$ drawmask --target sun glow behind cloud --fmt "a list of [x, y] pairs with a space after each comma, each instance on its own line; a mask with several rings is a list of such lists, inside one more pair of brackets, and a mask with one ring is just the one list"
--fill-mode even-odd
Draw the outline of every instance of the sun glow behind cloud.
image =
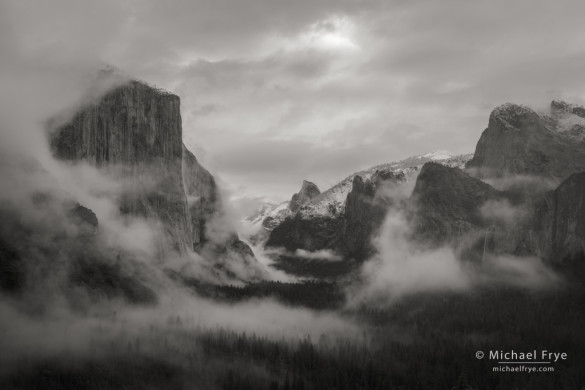
[[298, 38], [295, 46], [301, 46], [324, 50], [355, 50], [360, 48], [354, 41], [356, 33], [356, 25], [347, 17], [334, 16], [320, 21], [311, 25], [308, 30], [302, 33]]

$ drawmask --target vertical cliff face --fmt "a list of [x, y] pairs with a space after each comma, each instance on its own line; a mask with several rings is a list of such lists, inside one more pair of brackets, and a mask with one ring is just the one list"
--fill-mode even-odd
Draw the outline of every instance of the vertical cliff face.
[[405, 175], [401, 173], [395, 173], [390, 171], [378, 170], [368, 179], [364, 181], [360, 176], [354, 176], [351, 192], [347, 196], [345, 206], [345, 212], [340, 243], [340, 251], [347, 257], [363, 260], [372, 255], [374, 251], [372, 240], [379, 230], [389, 209], [395, 202], [391, 194], [392, 188], [405, 180]]
[[536, 202], [530, 235], [532, 244], [537, 254], [553, 262], [558, 262], [569, 259], [585, 256], [585, 172], [578, 174], [574, 174], [562, 183], [557, 189], [546, 194], [540, 201]]
[[514, 193], [497, 191], [489, 185], [454, 168], [445, 167], [438, 164], [427, 163], [422, 169], [410, 200], [411, 220], [413, 227], [413, 237], [417, 242], [431, 246], [450, 245], [462, 259], [479, 260], [484, 254], [499, 255], [537, 256], [551, 263], [559, 263], [569, 260], [585, 259], [585, 172], [572, 175], [555, 190], [515, 203]]
[[136, 81], [131, 81], [105, 95], [99, 101], [85, 107], [69, 122], [55, 131], [51, 140], [52, 149], [58, 158], [73, 161], [84, 161], [116, 176], [125, 186], [120, 202], [121, 212], [162, 221], [161, 249], [183, 252], [192, 247], [192, 228], [188, 217], [187, 200], [183, 185], [182, 169], [183, 147], [179, 97]]
[[194, 248], [199, 247], [205, 243], [207, 239], [206, 229], [207, 223], [221, 206], [217, 188], [214, 177], [202, 166], [199, 163], [194, 155], [183, 145], [183, 179], [189, 207], [192, 229], [192, 240]]
[[213, 176], [199, 163], [194, 155], [183, 144], [183, 180], [188, 203], [188, 210], [192, 228], [192, 237], [193, 249], [206, 258], [225, 274], [231, 277], [242, 278], [249, 280], [263, 278], [264, 272], [256, 260], [253, 252], [247, 244], [240, 240], [227, 215], [220, 193]]
[[477, 144], [473, 159], [468, 162], [467, 167], [476, 169], [481, 177], [499, 177], [511, 175], [533, 175], [558, 180], [562, 180], [572, 174], [585, 170], [585, 151], [584, 144], [578, 143], [565, 132], [558, 131], [556, 122], [549, 117], [543, 117], [527, 107], [508, 103], [494, 109], [490, 116], [488, 128], [483, 132]]
[[490, 224], [482, 215], [481, 208], [488, 202], [500, 199], [502, 194], [487, 184], [469, 175], [457, 168], [451, 168], [435, 163], [426, 163], [421, 170], [414, 189], [409, 201], [410, 220], [412, 225], [412, 235], [414, 240], [421, 245], [432, 247], [447, 245], [453, 247], [460, 258], [468, 260], [481, 260], [486, 239], [490, 238]]

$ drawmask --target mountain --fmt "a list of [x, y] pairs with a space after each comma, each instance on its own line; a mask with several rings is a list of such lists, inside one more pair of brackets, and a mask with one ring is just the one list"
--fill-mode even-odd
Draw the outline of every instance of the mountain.
[[279, 203], [266, 201], [258, 211], [243, 220], [251, 226], [257, 231], [248, 238], [251, 242], [256, 243], [266, 240], [270, 231], [271, 231], [289, 216], [298, 210], [302, 206], [312, 199], [319, 195], [320, 191], [316, 184], [315, 184], [304, 179], [300, 191], [292, 196], [291, 200]]
[[552, 100], [550, 107], [551, 115], [554, 120], [554, 123], [557, 131], [562, 133], [569, 138], [578, 143], [585, 143], [585, 108], [581, 106], [572, 104], [557, 100]]
[[121, 247], [112, 247], [106, 238], [100, 234], [98, 218], [93, 211], [79, 204], [66, 193], [62, 192], [54, 182], [49, 185], [20, 198], [17, 204], [0, 204], [0, 217], [3, 222], [0, 226], [0, 289], [4, 292], [18, 297], [27, 296], [26, 309], [41, 311], [51, 306], [51, 302], [64, 300], [69, 303], [71, 308], [86, 309], [87, 304], [103, 298], [120, 300], [135, 304], [152, 304], [158, 301], [154, 290], [155, 278], [142, 272], [143, 267], [137, 256]]
[[308, 251], [331, 250], [347, 259], [365, 260], [372, 252], [371, 239], [380, 227], [389, 208], [408, 196], [406, 192], [413, 185], [420, 168], [428, 161], [437, 161], [448, 166], [462, 167], [472, 155], [452, 156], [449, 152], [440, 151], [412, 157], [398, 162], [382, 164], [363, 171], [354, 173], [326, 191], [310, 199], [295, 212], [290, 211], [280, 223], [273, 225], [265, 245], [269, 247], [283, 247], [289, 251], [303, 250]]
[[[410, 157], [401, 161], [377, 165], [368, 169], [354, 173], [327, 190], [306, 200], [296, 211], [306, 218], [310, 218], [318, 216], [334, 216], [344, 212], [345, 208], [345, 201], [352, 188], [354, 176], [359, 176], [363, 179], [368, 179], [378, 170], [387, 170], [404, 173], [407, 182], [413, 182], [419, 170], [426, 161], [438, 161], [446, 165], [462, 167], [473, 156], [470, 154], [457, 156], [453, 156], [447, 151], [437, 151], [423, 155]], [[280, 224], [286, 217], [291, 215], [290, 202], [281, 203], [266, 203], [260, 211], [246, 218], [246, 220], [256, 223], [263, 222], [266, 229], [271, 230]]]
[[541, 200], [536, 203], [532, 221], [532, 228], [529, 234], [534, 251], [539, 256], [552, 262], [558, 263], [565, 260], [585, 259], [585, 172], [572, 175], [553, 191], [548, 192]]
[[360, 175], [354, 177], [351, 191], [346, 198], [339, 252], [346, 258], [351, 258], [363, 260], [369, 257], [374, 251], [371, 241], [381, 227], [387, 212], [392, 206], [396, 206], [401, 200], [396, 194], [397, 190], [406, 180], [405, 172], [395, 172], [391, 170], [377, 170], [369, 179], [363, 180]]
[[365, 260], [372, 251], [369, 238], [377, 231], [384, 219], [385, 213], [392, 202], [391, 196], [385, 196], [384, 190], [391, 188], [399, 182], [405, 180], [405, 175], [400, 172], [396, 173], [388, 170], [377, 170], [371, 178], [364, 180], [359, 174], [354, 177], [351, 190], [347, 196], [343, 213], [332, 215], [319, 215], [308, 218], [300, 211], [287, 218], [271, 232], [266, 243], [266, 247], [282, 247], [291, 252], [302, 250], [313, 252], [324, 250], [331, 250], [346, 259]]
[[[550, 115], [539, 114], [527, 107], [508, 103], [494, 109], [490, 115], [488, 128], [483, 132], [473, 156], [454, 156], [444, 151], [436, 151], [394, 163], [383, 164], [351, 175], [331, 188], [307, 200], [295, 212], [291, 211], [279, 224], [274, 224], [265, 245], [269, 247], [283, 247], [289, 252], [330, 250], [346, 259], [364, 260], [372, 254], [371, 240], [377, 233], [388, 210], [394, 206], [406, 211], [411, 229], [411, 239], [425, 247], [451, 246], [460, 259], [477, 260], [487, 255], [539, 256], [550, 261], [553, 254], [561, 258], [582, 256], [584, 236], [581, 220], [584, 195], [580, 181], [585, 170], [585, 149], [581, 141], [585, 110], [581, 107], [554, 100]], [[548, 179], [557, 189], [544, 193], [542, 185], [535, 190], [534, 183], [521, 180], [525, 175]], [[481, 179], [511, 177], [511, 182], [499, 190]], [[387, 174], [396, 187], [394, 191], [380, 191], [379, 177]], [[381, 193], [392, 194], [384, 198]]]
[[446, 160], [451, 158], [454, 156], [448, 151], [443, 150], [439, 150], [431, 152], [425, 154], [419, 157], [429, 159], [434, 161], [439, 160]]
[[585, 170], [585, 144], [577, 141], [575, 134], [583, 131], [572, 126], [567, 130], [567, 119], [583, 118], [573, 112], [582, 113], [582, 111], [569, 105], [553, 102], [551, 106], [554, 117], [540, 114], [527, 107], [511, 103], [507, 103], [494, 109], [490, 115], [488, 127], [482, 134], [477, 144], [473, 158], [467, 163], [467, 168], [474, 170], [478, 176], [483, 178], [521, 175], [536, 176], [554, 180], [559, 182], [572, 174]]
[[417, 178], [415, 187], [410, 197], [408, 206], [412, 216], [413, 238], [421, 243], [434, 246], [449, 244], [459, 240], [465, 235], [488, 227], [488, 223], [483, 217], [480, 209], [487, 201], [499, 199], [502, 195], [490, 185], [470, 176], [458, 168], [453, 168], [429, 161], [423, 166]]
[[201, 247], [206, 241], [206, 230], [207, 224], [217, 210], [221, 208], [221, 203], [219, 197], [218, 189], [214, 177], [204, 167], [200, 165], [195, 156], [183, 144], [182, 175], [191, 220], [193, 248]]
[[290, 211], [295, 212], [303, 205], [320, 194], [321, 193], [318, 187], [314, 183], [304, 180], [300, 191], [292, 196], [289, 206]]
[[158, 246], [162, 253], [170, 251], [185, 253], [193, 246], [192, 227], [188, 217], [187, 198], [184, 190], [182, 173], [183, 155], [182, 133], [179, 97], [137, 81], [130, 81], [108, 93], [99, 100], [83, 107], [69, 122], [54, 130], [51, 140], [52, 148], [56, 157], [74, 163], [82, 161], [101, 169], [109, 171], [115, 177], [125, 183], [119, 206], [122, 213], [162, 221], [162, 229]]
[[460, 259], [480, 261], [486, 255], [536, 256], [550, 263], [563, 264], [568, 260], [585, 259], [585, 172], [572, 175], [560, 184], [556, 189], [532, 198], [518, 200], [513, 192], [500, 191], [456, 168], [451, 168], [435, 163], [427, 163], [422, 169], [408, 204], [413, 240], [423, 246], [438, 247], [447, 245], [453, 248]]
[[161, 259], [174, 252], [183, 255], [196, 251], [202, 254], [222, 269], [230, 270], [229, 262], [240, 262], [253, 268], [260, 268], [255, 262], [252, 250], [238, 238], [233, 226], [227, 217], [214, 177], [202, 166], [182, 142], [182, 130], [179, 97], [136, 80], [129, 80], [100, 98], [85, 105], [66, 123], [53, 130], [51, 141], [52, 150], [57, 158], [75, 163], [83, 162], [92, 165], [123, 183], [123, 190], [119, 200], [119, 207], [122, 214], [137, 216], [157, 223], [160, 230], [157, 245]]
[[[526, 107], [507, 103], [494, 109], [490, 116], [489, 125], [480, 138], [473, 158], [466, 165], [473, 177], [461, 170], [434, 163], [425, 163], [419, 175], [409, 202], [409, 210], [413, 239], [422, 244], [433, 246], [451, 245], [460, 258], [477, 259], [486, 253], [500, 255], [537, 256], [547, 261], [559, 263], [567, 259], [583, 258], [585, 251], [585, 226], [582, 221], [585, 204], [585, 152], [577, 136], [582, 130], [579, 120], [585, 116], [583, 108], [554, 100], [551, 104], [551, 116], [541, 115]], [[511, 177], [513, 183], [500, 191], [475, 177], [488, 178], [513, 174], [534, 176], [562, 181], [555, 189], [547, 192], [535, 191], [531, 183]]]
[[[401, 161], [382, 164], [377, 165], [365, 170], [359, 171], [347, 177], [335, 185], [309, 201], [298, 210], [303, 218], [312, 218], [316, 216], [333, 216], [341, 214], [345, 212], [346, 200], [347, 196], [352, 189], [354, 178], [358, 176], [365, 180], [369, 179], [378, 171], [388, 171], [404, 174], [405, 181], [413, 183], [421, 167], [427, 162], [432, 161], [436, 161], [449, 166], [455, 166], [462, 167], [473, 155], [469, 155], [452, 156], [447, 152], [431, 153], [424, 155], [410, 157]], [[446, 159], [439, 159], [445, 155], [449, 155]]]

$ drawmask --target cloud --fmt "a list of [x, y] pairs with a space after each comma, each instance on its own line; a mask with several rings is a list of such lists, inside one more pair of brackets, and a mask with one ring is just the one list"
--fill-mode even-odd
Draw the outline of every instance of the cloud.
[[313, 251], [313, 252], [301, 249], [297, 249], [295, 252], [296, 256], [307, 259], [312, 259], [328, 261], [341, 261], [342, 257], [329, 250], [323, 250]]
[[[504, 285], [535, 289], [545, 289], [555, 285], [560, 279], [558, 275], [548, 267], [538, 258], [488, 254], [482, 264], [466, 263], [458, 258], [453, 248], [446, 246], [431, 250], [419, 246], [409, 240], [410, 227], [405, 217], [401, 212], [395, 210], [388, 213], [380, 234], [372, 240], [378, 252], [362, 266], [361, 283], [349, 289], [349, 305], [358, 305], [364, 302], [383, 306], [392, 304], [406, 295], [449, 291], [461, 293], [466, 293], [473, 289], [488, 285]], [[504, 209], [512, 207], [508, 204], [489, 204], [484, 208], [491, 218], [508, 218], [501, 215]]]
[[467, 289], [470, 285], [470, 281], [460, 262], [456, 258], [454, 252], [449, 248], [442, 248], [432, 251], [419, 250], [408, 241], [408, 223], [402, 214], [390, 211], [387, 216], [379, 236], [375, 238], [374, 243], [379, 253], [364, 264], [362, 272], [364, 282], [361, 288], [352, 293], [352, 302], [372, 301], [383, 305], [393, 301], [406, 294], [434, 291], [458, 291]]
[[509, 226], [516, 226], [521, 223], [528, 216], [528, 211], [526, 206], [514, 206], [506, 199], [502, 199], [500, 200], [490, 200], [481, 206], [480, 213], [485, 220], [494, 223], [502, 223]]
[[481, 276], [484, 283], [503, 284], [519, 286], [525, 288], [543, 288], [552, 287], [558, 284], [562, 280], [559, 276], [543, 263], [541, 259], [534, 257], [520, 257], [509, 255], [502, 255], [500, 256], [491, 256], [487, 261], [484, 272]]
[[[283, 2], [263, 0], [232, 1], [182, 0], [164, 6], [154, 1], [103, 2], [89, 5], [67, 0], [59, 0], [49, 5], [31, 1], [3, 2], [1, 46], [29, 55], [28, 66], [35, 63], [34, 55], [49, 54], [62, 65], [75, 58], [98, 58], [127, 70], [130, 74], [181, 94], [185, 140], [206, 166], [219, 176], [227, 175], [231, 188], [245, 187], [250, 196], [289, 197], [296, 189], [296, 181], [310, 175], [331, 182], [364, 167], [442, 148], [458, 153], [472, 151], [492, 108], [508, 100], [544, 108], [551, 98], [563, 97], [576, 102], [585, 102], [580, 74], [585, 58], [579, 50], [584, 36], [577, 28], [582, 4], [575, 0], [565, 0], [552, 4], [521, 0], [513, 2], [467, 3], [457, 0], [439, 4], [427, 0], [415, 2], [337, 1], [332, 0]], [[299, 166], [310, 153], [298, 154], [297, 163], [279, 167], [283, 177], [292, 176], [291, 183], [272, 184], [273, 177], [263, 174], [264, 167], [276, 163], [273, 154], [286, 154], [289, 147], [303, 144], [308, 151], [327, 152], [329, 160]], [[234, 174], [245, 158], [224, 158], [242, 143], [263, 145], [254, 157], [260, 162], [244, 173]], [[338, 163], [349, 156], [357, 156], [343, 164]], [[3, 61], [14, 57], [5, 51]]]

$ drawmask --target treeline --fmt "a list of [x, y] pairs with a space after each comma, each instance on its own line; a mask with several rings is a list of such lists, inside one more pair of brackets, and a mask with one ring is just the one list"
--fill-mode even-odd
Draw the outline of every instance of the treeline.
[[276, 281], [266, 281], [246, 284], [242, 286], [230, 285], [215, 285], [205, 284], [195, 281], [187, 281], [186, 284], [190, 287], [199, 295], [203, 297], [215, 299], [221, 301], [233, 303], [255, 298], [271, 298], [287, 305], [294, 306], [303, 306], [311, 309], [322, 310], [332, 310], [341, 308], [345, 302], [345, 295], [341, 287], [336, 282], [314, 281], [306, 281], [298, 283], [288, 283]]
[[[268, 337], [260, 333], [244, 333], [221, 328], [203, 328], [198, 325], [197, 314], [169, 317], [164, 325], [125, 330], [114, 335], [95, 332], [88, 351], [78, 355], [65, 352], [50, 358], [40, 359], [32, 356], [15, 370], [0, 377], [0, 389], [135, 389], [139, 388], [253, 390], [397, 389], [402, 390], [545, 390], [582, 389], [585, 385], [585, 334], [582, 330], [585, 323], [585, 291], [582, 287], [540, 292], [494, 286], [475, 290], [467, 294], [453, 293], [422, 294], [406, 297], [384, 308], [366, 306], [343, 314], [362, 324], [362, 333], [357, 336], [326, 334], [313, 338]], [[491, 372], [495, 362], [475, 358], [476, 351], [511, 350], [520, 351], [545, 350], [568, 353], [567, 361], [553, 364], [554, 373], [513, 373]], [[6, 354], [0, 358], [0, 368], [5, 372], [11, 362]], [[249, 294], [245, 287], [233, 287], [232, 293]], [[278, 283], [268, 283], [262, 288], [281, 287]]]
[[[318, 340], [306, 339], [293, 343], [222, 331], [207, 333], [199, 338], [206, 355], [217, 357], [233, 357], [258, 364], [279, 379], [256, 382], [245, 372], [228, 371], [225, 377], [230, 379], [222, 383], [224, 389], [251, 388], [287, 389], [475, 389], [480, 390], [527, 389], [581, 389], [585, 387], [585, 333], [581, 331], [585, 321], [585, 290], [577, 288], [550, 291], [529, 291], [524, 289], [494, 286], [477, 290], [469, 294], [444, 293], [440, 294], [423, 294], [406, 298], [384, 309], [361, 308], [356, 315], [358, 319], [368, 323], [360, 340], [352, 340], [323, 336]], [[553, 364], [554, 372], [532, 373], [504, 373], [491, 371], [496, 362], [475, 358], [476, 351], [511, 350], [520, 351], [544, 350], [568, 353], [568, 360]]]

